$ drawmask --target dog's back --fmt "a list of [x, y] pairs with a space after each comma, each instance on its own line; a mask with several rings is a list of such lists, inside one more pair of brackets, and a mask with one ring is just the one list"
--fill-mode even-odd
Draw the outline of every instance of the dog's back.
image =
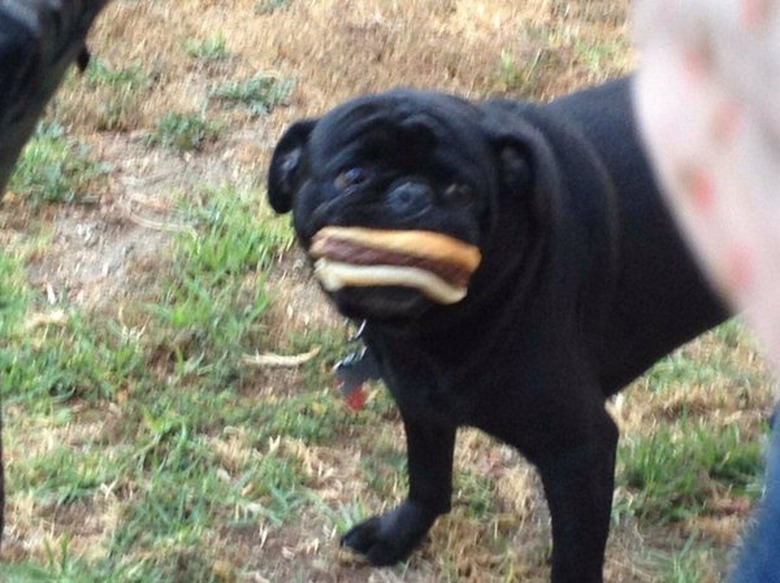
[[635, 126], [632, 108], [631, 78], [626, 78], [556, 100], [539, 109], [559, 122], [564, 118], [577, 127], [599, 156], [614, 186], [615, 200], [615, 291], [605, 313], [601, 366], [602, 387], [610, 393], [618, 390], [671, 350], [727, 318], [728, 311], [707, 282], [679, 233], [660, 193]]

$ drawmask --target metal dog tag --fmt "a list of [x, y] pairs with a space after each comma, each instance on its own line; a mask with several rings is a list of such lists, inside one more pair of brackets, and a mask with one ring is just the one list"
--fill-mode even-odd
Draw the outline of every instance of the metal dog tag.
[[335, 365], [334, 372], [340, 390], [352, 410], [360, 410], [364, 406], [365, 398], [363, 387], [364, 383], [371, 380], [377, 380], [381, 378], [379, 363], [373, 355], [367, 348], [363, 347], [362, 349], [349, 355]]

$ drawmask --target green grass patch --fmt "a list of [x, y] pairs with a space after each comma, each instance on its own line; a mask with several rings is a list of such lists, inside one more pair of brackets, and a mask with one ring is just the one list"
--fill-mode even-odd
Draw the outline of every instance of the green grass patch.
[[716, 575], [718, 566], [722, 567], [725, 557], [717, 557], [709, 546], [700, 542], [695, 534], [690, 536], [679, 549], [669, 552], [658, 550], [651, 550], [648, 554], [648, 562], [660, 576], [660, 580], [672, 583], [698, 583], [702, 581], [711, 581], [719, 579]]
[[387, 434], [379, 435], [374, 434], [372, 441], [372, 455], [361, 459], [361, 477], [365, 480], [367, 489], [382, 499], [391, 500], [401, 492], [405, 492], [408, 484], [406, 448], [404, 442], [400, 442], [392, 436]]
[[0, 305], [0, 396], [5, 404], [22, 404], [36, 411], [50, 411], [55, 405], [75, 398], [92, 402], [112, 398], [117, 391], [126, 387], [129, 380], [143, 372], [144, 360], [138, 337], [131, 334], [116, 322], [100, 320], [75, 309], [49, 307], [39, 312], [33, 308], [42, 303], [24, 283], [21, 263], [10, 256], [0, 253], [0, 291], [4, 300]]
[[13, 480], [9, 480], [9, 488], [15, 491], [25, 490], [36, 498], [38, 502], [44, 505], [64, 505], [83, 500], [87, 500], [98, 493], [101, 486], [111, 483], [119, 477], [120, 467], [99, 443], [79, 448], [61, 445], [46, 453], [31, 460], [13, 473]]
[[4, 345], [9, 337], [17, 327], [27, 306], [27, 289], [22, 266], [20, 261], [16, 256], [9, 254], [0, 247], [0, 346]]
[[753, 441], [746, 441], [741, 438], [739, 427], [735, 425], [720, 429], [683, 421], [673, 426], [663, 425], [647, 436], [627, 436], [619, 449], [617, 482], [631, 494], [619, 503], [627, 505], [631, 512], [643, 520], [658, 524], [662, 524], [688, 518], [706, 511], [707, 502], [715, 492], [732, 496], [756, 498], [759, 492], [763, 463], [761, 445]]
[[600, 75], [611, 67], [614, 67], [616, 63], [620, 63], [620, 58], [629, 53], [629, 48], [624, 41], [619, 42], [614, 40], [608, 43], [600, 41], [584, 42], [577, 42], [574, 48], [576, 57], [584, 63], [590, 73], [596, 75]]
[[219, 137], [222, 130], [222, 125], [207, 119], [204, 116], [171, 112], [157, 120], [154, 131], [150, 135], [148, 140], [150, 144], [159, 145], [167, 149], [182, 152], [200, 151], [207, 143], [216, 141]]
[[86, 146], [67, 136], [64, 128], [58, 124], [45, 122], [38, 125], [32, 138], [25, 147], [10, 180], [9, 189], [35, 204], [47, 203], [90, 202], [97, 197], [91, 191], [97, 184], [96, 180], [107, 172], [107, 168], [91, 159]]
[[746, 366], [745, 356], [758, 350], [755, 340], [740, 320], [736, 318], [724, 323], [714, 329], [704, 337], [705, 342], [695, 350], [688, 346], [682, 347], [659, 361], [645, 373], [643, 381], [651, 392], [662, 394], [667, 390], [686, 386], [709, 387], [720, 387], [728, 385], [745, 390], [760, 388], [772, 381], [767, 369], [756, 366]]
[[507, 92], [530, 91], [538, 70], [543, 64], [545, 57], [544, 49], [540, 49], [533, 54], [532, 58], [521, 63], [508, 52], [502, 53], [499, 64], [499, 70], [497, 82], [499, 91]]
[[645, 378], [647, 379], [649, 388], [654, 391], [661, 391], [673, 387], [683, 385], [705, 385], [713, 383], [722, 375], [721, 363], [710, 360], [704, 362], [699, 359], [692, 358], [683, 351], [676, 351], [658, 362], [646, 373]]
[[183, 215], [194, 227], [194, 231], [180, 236], [176, 242], [171, 273], [164, 285], [164, 292], [159, 301], [148, 308], [157, 318], [158, 357], [168, 361], [176, 378], [180, 381], [197, 376], [221, 386], [237, 379], [241, 368], [240, 355], [263, 349], [267, 344], [267, 332], [261, 319], [271, 300], [264, 286], [264, 272], [271, 260], [292, 244], [292, 235], [285, 221], [259, 217], [260, 195], [258, 191], [246, 192], [227, 186], [215, 189], [206, 189], [182, 206]]
[[259, 273], [267, 269], [273, 259], [292, 246], [294, 239], [286, 219], [260, 215], [260, 210], [263, 206], [263, 194], [258, 190], [244, 191], [228, 185], [215, 188], [205, 188], [199, 192], [190, 194], [188, 200], [182, 204], [183, 211], [193, 222], [198, 233], [197, 237], [184, 235], [177, 241], [177, 276], [181, 279], [201, 278], [208, 287], [218, 288], [230, 278], [242, 284], [247, 273]]
[[341, 402], [331, 394], [319, 392], [314, 394], [308, 393], [293, 396], [278, 402], [266, 402], [262, 411], [257, 411], [251, 422], [254, 427], [255, 440], [260, 443], [275, 436], [281, 435], [302, 440], [309, 444], [323, 443], [337, 435], [340, 428], [347, 424], [354, 425], [360, 423], [360, 419], [349, 412]]
[[72, 552], [70, 546], [71, 538], [63, 535], [55, 545], [49, 544], [46, 549], [45, 562], [41, 564], [26, 563], [14, 564], [0, 564], [0, 573], [5, 583], [97, 583], [101, 581], [116, 581], [121, 580], [116, 578], [102, 579], [90, 573], [88, 563]]
[[14, 325], [7, 325], [8, 334], [0, 346], [0, 394], [6, 403], [26, 403], [29, 407], [48, 409], [54, 404], [77, 398], [94, 402], [101, 399], [110, 399], [119, 390], [127, 386], [127, 381], [143, 371], [144, 361], [137, 338], [124, 334], [122, 328], [113, 322], [101, 322], [75, 310], [55, 312], [50, 320], [45, 313], [41, 314], [40, 324], [33, 324], [34, 320], [17, 319]]
[[285, 104], [294, 86], [294, 81], [290, 79], [281, 79], [275, 76], [260, 73], [245, 80], [228, 83], [211, 88], [208, 95], [213, 99], [232, 106], [239, 105], [246, 107], [253, 116], [265, 116], [278, 106]]
[[86, 73], [86, 80], [89, 85], [94, 88], [101, 86], [111, 86], [129, 89], [139, 89], [144, 88], [150, 85], [151, 81], [146, 73], [137, 65], [133, 65], [123, 68], [114, 68], [110, 66], [104, 61], [100, 59], [92, 59]]
[[157, 81], [153, 75], [147, 72], [139, 64], [121, 68], [114, 68], [101, 59], [92, 59], [86, 73], [86, 84], [89, 89], [98, 93], [99, 103], [95, 119], [90, 121], [98, 131], [124, 131], [133, 128], [139, 118], [144, 100]]
[[468, 516], [472, 518], [483, 518], [489, 515], [494, 506], [495, 499], [494, 490], [494, 481], [488, 476], [480, 475], [473, 471], [461, 470], [456, 470], [454, 477], [454, 488], [457, 498], [466, 504]]
[[202, 40], [187, 39], [185, 42], [185, 51], [191, 58], [202, 61], [210, 61], [210, 62], [227, 60], [230, 54], [227, 48], [226, 38], [224, 34], [220, 32]]

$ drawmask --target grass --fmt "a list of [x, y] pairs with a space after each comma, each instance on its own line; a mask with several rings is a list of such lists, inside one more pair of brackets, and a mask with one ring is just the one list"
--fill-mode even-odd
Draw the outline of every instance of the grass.
[[[15, 300], [3, 306], [2, 393], [6, 407], [19, 411], [17, 422], [35, 427], [44, 440], [35, 456], [18, 460], [9, 479], [8, 490], [24, 494], [37, 508], [71, 512], [100, 503], [109, 488], [119, 517], [95, 560], [71, 559], [64, 533], [49, 544], [59, 544], [62, 556], [40, 565], [0, 567], [4, 580], [69, 579], [71, 572], [80, 574], [73, 580], [192, 581], [218, 580], [211, 572], [214, 560], [204, 536], [220, 522], [237, 515], [265, 517], [277, 525], [290, 519], [302, 502], [297, 491], [306, 481], [298, 460], [277, 444], [281, 435], [311, 439], [328, 423], [322, 422], [308, 429], [295, 420], [317, 405], [311, 398], [275, 403], [259, 403], [243, 397], [236, 390], [241, 379], [240, 356], [257, 344], [261, 317], [269, 302], [260, 272], [291, 243], [288, 228], [245, 220], [257, 204], [253, 194], [228, 187], [204, 190], [194, 204], [191, 199], [183, 210], [198, 236], [183, 234], [173, 246], [171, 269], [153, 305], [135, 306], [154, 326], [156, 334], [129, 331], [116, 320], [101, 318], [73, 308], [54, 319], [36, 319], [33, 312], [41, 303], [32, 290], [24, 290], [20, 263], [4, 253], [1, 263], [7, 295]], [[245, 443], [246, 450], [223, 469], [217, 443], [225, 427], [246, 424], [252, 418], [259, 424]], [[69, 432], [74, 424], [101, 426], [107, 406], [116, 443], [97, 430], [74, 437]], [[148, 558], [130, 567], [122, 564], [129, 549], [153, 551]], [[166, 347], [162, 338], [183, 336], [192, 340]], [[26, 445], [12, 438], [6, 444], [11, 452]], [[327, 405], [317, 410], [325, 417]]]
[[154, 145], [158, 144], [166, 148], [179, 152], [201, 151], [207, 143], [216, 141], [219, 137], [221, 132], [221, 125], [207, 119], [202, 115], [183, 114], [171, 112], [158, 120], [154, 130], [149, 137], [149, 143]]
[[276, 107], [286, 102], [294, 86], [294, 82], [290, 79], [280, 79], [274, 76], [261, 73], [240, 81], [236, 81], [214, 86], [209, 93], [211, 98], [229, 105], [244, 105], [253, 116], [260, 116], [269, 114]]
[[109, 169], [90, 158], [88, 147], [67, 135], [65, 128], [56, 123], [40, 123], [30, 141], [25, 148], [10, 181], [9, 190], [34, 204], [68, 202], [91, 202], [96, 198], [91, 191], [93, 187], [100, 186], [97, 180], [105, 175]]
[[694, 534], [685, 539], [680, 549], [667, 553], [650, 552], [649, 560], [658, 570], [662, 577], [660, 580], [672, 583], [697, 583], [717, 580], [716, 569], [717, 559], [714, 555], [713, 550], [697, 543], [697, 538]]
[[255, 6], [255, 11], [259, 14], [263, 15], [272, 13], [285, 8], [291, 3], [291, 0], [257, 0]]
[[[22, 402], [48, 410], [54, 403], [77, 399], [94, 402], [111, 397], [127, 387], [125, 380], [134, 376], [142, 365], [138, 352], [139, 338], [126, 332], [116, 321], [101, 321], [76, 309], [57, 309], [46, 312], [36, 312], [29, 308], [16, 311], [5, 323], [0, 365], [3, 374], [0, 380], [0, 394], [6, 403]], [[23, 290], [35, 304], [42, 303], [30, 290]]]
[[99, 103], [90, 121], [98, 131], [125, 131], [134, 125], [140, 117], [145, 98], [152, 89], [155, 83], [154, 76], [147, 72], [138, 63], [119, 68], [111, 66], [101, 59], [97, 58], [91, 60], [86, 72], [84, 88], [99, 96]]
[[202, 194], [187, 203], [184, 214], [195, 227], [197, 236], [186, 234], [181, 237], [173, 258], [174, 271], [166, 286], [161, 304], [150, 306], [165, 328], [174, 334], [174, 342], [168, 346], [178, 375], [196, 374], [201, 367], [219, 368], [235, 358], [235, 352], [241, 349], [247, 352], [264, 345], [261, 317], [268, 305], [269, 296], [262, 284], [263, 272], [274, 257], [291, 245], [292, 239], [288, 230], [279, 226], [264, 228], [258, 219], [250, 220], [257, 205], [257, 198], [228, 186], [217, 189], [205, 189]]
[[624, 440], [619, 457], [621, 468], [618, 483], [626, 487], [629, 511], [644, 521], [663, 524], [697, 516], [707, 511], [707, 506], [712, 497], [748, 497], [754, 500], [760, 492], [760, 480], [763, 464], [760, 443], [743, 440], [738, 426], [731, 426], [714, 433], [711, 426], [683, 421], [670, 426], [662, 426], [648, 436], [633, 436]]
[[[270, 216], [261, 185], [272, 145], [291, 120], [316, 115], [349, 96], [401, 84], [442, 89], [473, 97], [496, 95], [545, 99], [628, 69], [632, 60], [623, 28], [627, 2], [565, 2], [497, 0], [482, 8], [465, 3], [361, 0], [345, 11], [339, 1], [297, 2], [158, 3], [116, 0], [90, 39], [94, 62], [84, 75], [70, 75], [21, 163], [11, 197], [0, 208], [0, 390], [3, 399], [8, 480], [8, 522], [0, 566], [0, 581], [118, 582], [216, 582], [396, 579], [407, 581], [546, 581], [549, 576], [549, 522], [539, 480], [519, 455], [472, 430], [458, 435], [453, 511], [435, 526], [427, 543], [409, 562], [377, 575], [338, 552], [338, 537], [355, 523], [400, 501], [407, 486], [403, 434], [397, 410], [380, 384], [370, 385], [365, 409], [350, 412], [333, 386], [331, 368], [350, 349], [351, 328], [324, 309], [292, 240], [288, 219]], [[760, 446], [771, 402], [770, 375], [740, 322], [730, 322], [661, 361], [623, 395], [613, 409], [622, 429], [608, 570], [610, 580], [708, 582], [723, 579], [729, 553], [760, 489]], [[315, 347], [320, 353], [299, 367], [279, 369], [249, 365], [243, 357], [263, 351], [302, 355]], [[91, 255], [79, 243], [78, 226], [92, 221], [106, 227]], [[116, 252], [123, 258], [118, 269], [94, 277], [83, 266]]]
[[26, 298], [27, 288], [25, 279], [22, 273], [20, 260], [15, 256], [0, 253], [0, 336], [1, 342], [5, 342], [21, 317], [26, 307]]
[[142, 89], [149, 85], [150, 80], [139, 65], [134, 65], [123, 68], [113, 68], [103, 61], [98, 59], [91, 62], [86, 72], [86, 82], [89, 87], [96, 88], [103, 86], [108, 86], [131, 90], [137, 90]]
[[227, 48], [227, 43], [225, 35], [221, 32], [213, 35], [203, 40], [186, 39], [184, 47], [186, 52], [191, 58], [203, 61], [222, 61], [227, 60], [230, 54]]

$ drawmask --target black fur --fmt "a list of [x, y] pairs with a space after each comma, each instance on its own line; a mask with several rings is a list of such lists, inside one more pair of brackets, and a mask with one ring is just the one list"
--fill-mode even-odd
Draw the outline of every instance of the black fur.
[[[293, 211], [295, 228], [303, 248], [323, 225], [434, 230], [480, 246], [483, 258], [464, 300], [451, 306], [437, 305], [411, 290], [393, 288], [345, 289], [331, 296], [344, 315], [366, 320], [365, 341], [381, 363], [383, 377], [400, 408], [408, 441], [409, 496], [398, 508], [354, 527], [342, 540], [376, 565], [387, 565], [408, 557], [439, 515], [450, 509], [453, 447], [458, 426], [475, 426], [516, 447], [540, 472], [553, 519], [552, 580], [556, 583], [600, 583], [611, 508], [617, 429], [604, 407], [605, 401], [666, 353], [727, 317], [726, 309], [711, 291], [680, 238], [665, 207], [635, 132], [630, 99], [630, 79], [623, 79], [543, 105], [498, 100], [475, 104], [436, 93], [400, 90], [350, 101], [322, 118], [292, 126], [279, 143], [270, 169], [269, 198], [277, 212]], [[452, 201], [445, 195], [451, 183], [471, 186], [472, 199]], [[414, 189], [414, 195], [395, 196], [400, 184], [428, 185]], [[344, 189], [340, 172], [358, 181]]]

